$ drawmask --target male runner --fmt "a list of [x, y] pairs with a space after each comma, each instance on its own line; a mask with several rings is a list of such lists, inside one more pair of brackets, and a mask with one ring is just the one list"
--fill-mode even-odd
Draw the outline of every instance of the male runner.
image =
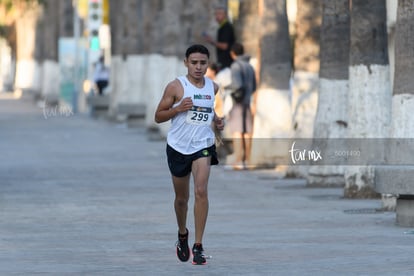
[[194, 204], [195, 240], [192, 250], [193, 256], [193, 264], [202, 265], [207, 263], [203, 251], [202, 241], [208, 213], [208, 182], [210, 171], [210, 166], [218, 164], [215, 147], [215, 136], [212, 128], [213, 124], [218, 130], [224, 129], [224, 120], [215, 115], [214, 106], [214, 99], [219, 87], [212, 80], [204, 76], [209, 64], [209, 50], [202, 45], [193, 45], [187, 49], [185, 56], [184, 63], [187, 68], [187, 75], [178, 77], [167, 85], [155, 113], [155, 122], [160, 123], [165, 122], [171, 119], [171, 127], [167, 135], [167, 158], [175, 193], [175, 199], [174, 204], [178, 228], [177, 255], [180, 260], [184, 262], [188, 261], [190, 257], [190, 250], [188, 244], [189, 233], [186, 224], [188, 206], [190, 174], [193, 175], [195, 199]]

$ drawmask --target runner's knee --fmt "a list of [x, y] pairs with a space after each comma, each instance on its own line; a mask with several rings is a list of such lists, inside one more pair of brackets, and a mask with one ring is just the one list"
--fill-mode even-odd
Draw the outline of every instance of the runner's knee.
[[200, 199], [204, 199], [208, 197], [207, 188], [207, 186], [201, 185], [195, 187], [195, 197]]
[[180, 197], [176, 197], [175, 202], [176, 205], [181, 208], [186, 208], [188, 204], [188, 198]]

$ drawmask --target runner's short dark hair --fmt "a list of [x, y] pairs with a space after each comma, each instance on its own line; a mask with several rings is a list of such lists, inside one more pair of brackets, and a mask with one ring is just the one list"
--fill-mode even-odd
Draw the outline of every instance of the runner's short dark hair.
[[208, 58], [210, 58], [210, 54], [208, 49], [203, 45], [199, 44], [194, 44], [187, 49], [185, 55], [187, 59], [191, 54], [196, 53], [206, 54]]

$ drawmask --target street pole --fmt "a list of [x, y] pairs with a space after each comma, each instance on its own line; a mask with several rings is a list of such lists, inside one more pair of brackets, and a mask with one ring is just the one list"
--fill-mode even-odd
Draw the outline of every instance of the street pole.
[[79, 53], [79, 45], [80, 29], [80, 25], [78, 13], [78, 1], [80, 0], [73, 0], [73, 6], [74, 10], [73, 15], [73, 19], [75, 47], [75, 55], [74, 76], [74, 80], [73, 105], [73, 112], [76, 113], [78, 112], [78, 102], [80, 86], [79, 83], [79, 75], [80, 67], [79, 62], [80, 64]]

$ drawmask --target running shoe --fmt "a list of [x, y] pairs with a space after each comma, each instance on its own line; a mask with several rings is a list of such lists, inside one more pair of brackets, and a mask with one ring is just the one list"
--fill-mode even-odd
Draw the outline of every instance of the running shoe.
[[189, 234], [188, 229], [186, 229], [187, 231], [185, 235], [180, 235], [182, 234], [178, 233], [178, 240], [176, 244], [176, 253], [179, 260], [183, 262], [187, 262], [189, 260], [190, 256], [190, 249], [188, 245], [188, 236]]
[[192, 247], [193, 259], [192, 264], [197, 265], [204, 265], [208, 262], [206, 262], [206, 258], [204, 254], [204, 250], [203, 249], [202, 244], [194, 244], [193, 249]]

